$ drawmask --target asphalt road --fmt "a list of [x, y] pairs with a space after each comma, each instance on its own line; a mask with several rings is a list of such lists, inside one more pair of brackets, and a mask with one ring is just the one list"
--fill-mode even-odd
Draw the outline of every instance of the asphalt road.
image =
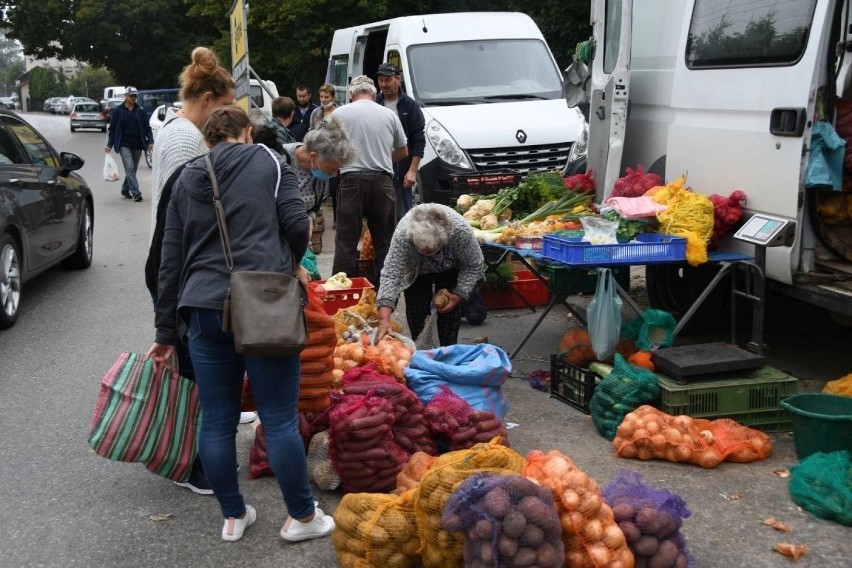
[[[95, 242], [93, 266], [85, 271], [52, 270], [25, 286], [21, 316], [15, 328], [0, 332], [0, 498], [4, 504], [6, 526], [0, 532], [0, 566], [7, 567], [299, 567], [336, 566], [336, 559], [329, 539], [287, 546], [276, 536], [286, 514], [273, 478], [247, 481], [247, 457], [253, 434], [250, 426], [240, 426], [241, 485], [248, 501], [256, 506], [260, 518], [238, 544], [220, 540], [221, 519], [214, 498], [197, 496], [147, 472], [141, 465], [113, 463], [93, 454], [85, 444], [100, 379], [121, 351], [146, 351], [153, 338], [153, 309], [142, 277], [150, 224], [150, 172], [143, 163], [139, 174], [145, 201], [136, 204], [119, 196], [119, 184], [101, 181], [105, 135], [95, 131], [70, 134], [67, 118], [36, 113], [26, 116], [60, 150], [75, 151], [87, 160], [82, 173], [95, 192]], [[773, 434], [777, 454], [764, 462], [746, 465], [724, 464], [715, 470], [662, 462], [642, 462], [616, 459], [608, 442], [599, 436], [586, 416], [526, 385], [525, 372], [548, 367], [547, 359], [569, 322], [563, 309], [554, 310], [515, 362], [516, 372], [505, 386], [512, 408], [507, 420], [519, 424], [509, 432], [513, 447], [523, 455], [533, 449], [560, 449], [602, 484], [609, 482], [620, 467], [641, 471], [647, 483], [682, 494], [693, 514], [682, 529], [699, 567], [784, 567], [790, 562], [770, 550], [777, 541], [810, 544], [810, 550], [796, 567], [848, 567], [852, 552], [849, 529], [802, 513], [787, 497], [785, 480], [774, 473], [796, 463], [792, 440], [789, 434]], [[767, 335], [770, 364], [809, 381], [808, 389], [852, 371], [852, 334], [814, 311], [772, 300]], [[462, 326], [461, 342], [483, 335], [510, 352], [538, 315], [515, 310], [491, 313], [483, 327]], [[759, 523], [771, 515], [793, 526], [793, 534], [781, 535]], [[329, 275], [333, 241], [329, 230], [320, 259], [320, 272]], [[315, 493], [325, 511], [332, 512], [341, 498], [338, 492]], [[153, 515], [170, 515], [166, 521], [152, 521]]]

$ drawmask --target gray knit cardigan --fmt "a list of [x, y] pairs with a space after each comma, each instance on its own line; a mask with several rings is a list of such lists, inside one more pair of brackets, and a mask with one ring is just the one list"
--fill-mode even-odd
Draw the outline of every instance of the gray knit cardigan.
[[[421, 256], [412, 243], [408, 235], [408, 231], [410, 215], [406, 214], [399, 222], [393, 235], [381, 274], [379, 290], [377, 294], [377, 306], [388, 306], [395, 310], [399, 294], [413, 284], [419, 274], [419, 261]], [[478, 283], [484, 279], [483, 256], [478, 242], [467, 220], [450, 207], [442, 206], [452, 221], [452, 231], [447, 245], [452, 251], [458, 271], [457, 286], [451, 292], [466, 300]]]

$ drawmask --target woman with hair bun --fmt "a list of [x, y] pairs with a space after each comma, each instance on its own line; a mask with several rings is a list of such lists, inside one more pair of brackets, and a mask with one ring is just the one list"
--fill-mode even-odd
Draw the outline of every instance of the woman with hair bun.
[[[158, 286], [159, 298], [156, 310], [156, 340], [148, 353], [159, 366], [165, 363], [181, 339], [179, 330], [185, 328], [195, 369], [203, 417], [200, 428], [199, 453], [224, 519], [220, 537], [227, 541], [238, 541], [257, 518], [257, 511], [243, 499], [238, 482], [236, 448], [236, 436], [240, 415], [243, 376], [248, 373], [253, 396], [264, 427], [270, 464], [290, 515], [278, 533], [286, 541], [300, 541], [326, 536], [335, 529], [334, 519], [316, 507], [308, 477], [305, 450], [298, 428], [297, 408], [299, 392], [300, 356], [272, 357], [241, 355], [236, 352], [233, 333], [222, 331], [224, 301], [229, 288], [230, 276], [217, 227], [212, 180], [204, 156], [187, 163], [178, 180], [168, 209]], [[213, 111], [203, 129], [227, 224], [234, 265], [241, 271], [266, 271], [293, 275], [308, 245], [308, 220], [292, 169], [281, 163], [280, 156], [261, 144], [252, 144], [252, 125], [246, 112], [232, 105]], [[304, 309], [298, 300], [291, 309]]]

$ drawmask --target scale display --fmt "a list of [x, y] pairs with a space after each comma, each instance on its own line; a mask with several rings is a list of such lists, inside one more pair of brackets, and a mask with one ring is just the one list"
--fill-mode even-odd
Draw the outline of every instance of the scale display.
[[786, 230], [790, 223], [786, 220], [759, 214], [755, 214], [735, 233], [734, 237], [740, 240], [763, 246], [778, 246], [784, 243], [786, 234]]

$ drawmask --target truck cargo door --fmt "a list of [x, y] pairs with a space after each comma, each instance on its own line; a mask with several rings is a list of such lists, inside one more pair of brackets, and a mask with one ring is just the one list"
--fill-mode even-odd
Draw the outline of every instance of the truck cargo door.
[[595, 43], [594, 56], [591, 66], [592, 75], [590, 89], [588, 168], [593, 171], [596, 182], [596, 199], [600, 201], [610, 194], [615, 180], [619, 178], [626, 126], [629, 79], [632, 9], [633, 0], [593, 0], [591, 19]]

